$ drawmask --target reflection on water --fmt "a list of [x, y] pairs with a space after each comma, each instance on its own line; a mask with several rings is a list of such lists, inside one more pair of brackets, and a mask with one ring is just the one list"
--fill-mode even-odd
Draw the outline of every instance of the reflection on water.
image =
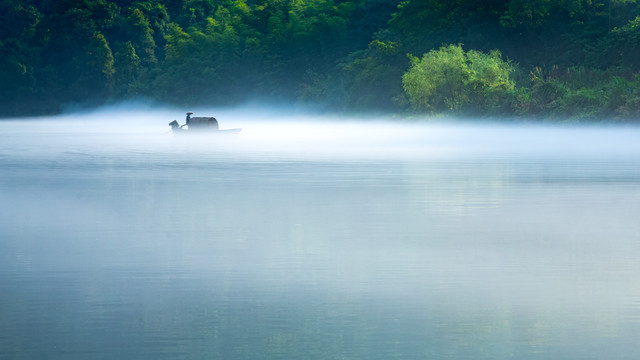
[[123, 113], [22, 122], [6, 121], [0, 154], [0, 359], [101, 359], [105, 358], [238, 359], [637, 359], [639, 355], [635, 340], [640, 330], [640, 165], [639, 129], [398, 124], [380, 121], [353, 122], [337, 119], [251, 119], [249, 115], [230, 111], [217, 116], [222, 127], [244, 127], [243, 133], [233, 137], [174, 137], [166, 125], [173, 115], [160, 112], [123, 120]]

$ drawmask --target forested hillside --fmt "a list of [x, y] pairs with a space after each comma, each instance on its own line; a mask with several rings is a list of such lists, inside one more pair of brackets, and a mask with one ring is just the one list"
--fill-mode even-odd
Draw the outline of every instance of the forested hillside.
[[237, 104], [245, 101], [298, 102], [341, 111], [408, 111], [482, 116], [634, 119], [640, 112], [640, 4], [635, 0], [199, 0], [130, 1], [122, 0], [0, 0], [0, 116], [11, 116], [56, 113], [70, 106], [93, 106], [133, 99], [145, 99], [184, 106]]

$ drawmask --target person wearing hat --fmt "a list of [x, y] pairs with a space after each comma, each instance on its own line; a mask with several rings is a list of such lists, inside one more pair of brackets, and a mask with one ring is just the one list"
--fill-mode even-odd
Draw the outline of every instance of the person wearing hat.
[[186, 115], [186, 125], [188, 125], [190, 121], [191, 117], [191, 115], [194, 113], [192, 112], [187, 112]]

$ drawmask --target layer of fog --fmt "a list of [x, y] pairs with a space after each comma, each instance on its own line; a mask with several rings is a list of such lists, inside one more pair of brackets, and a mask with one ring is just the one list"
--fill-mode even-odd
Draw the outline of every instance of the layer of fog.
[[173, 153], [182, 155], [212, 153], [232, 158], [271, 159], [309, 159], [320, 158], [343, 159], [443, 159], [462, 156], [471, 158], [479, 156], [512, 157], [590, 157], [601, 159], [637, 157], [640, 153], [640, 128], [631, 126], [585, 126], [521, 124], [517, 125], [501, 122], [423, 118], [372, 117], [352, 117], [336, 115], [319, 115], [291, 109], [258, 107], [226, 109], [186, 109], [194, 111], [194, 116], [212, 116], [218, 119], [221, 129], [243, 128], [239, 134], [227, 136], [193, 133], [177, 135], [171, 132], [168, 123], [174, 119], [184, 125], [185, 109], [114, 106], [88, 112], [47, 117], [4, 120], [5, 140], [0, 146], [0, 153], [10, 153], [21, 156], [48, 157], [76, 152]]

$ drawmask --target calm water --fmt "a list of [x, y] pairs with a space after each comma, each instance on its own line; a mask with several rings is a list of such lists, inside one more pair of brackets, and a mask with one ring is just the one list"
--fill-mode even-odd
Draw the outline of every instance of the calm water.
[[0, 359], [638, 359], [640, 324], [640, 128], [524, 127], [386, 123], [381, 121], [353, 122], [342, 119], [279, 118], [268, 113], [262, 121], [250, 121], [253, 115], [231, 112], [215, 114], [223, 127], [244, 127], [237, 137], [176, 137], [166, 131], [175, 113], [134, 114], [113, 113], [27, 121], [5, 121], [0, 148]]

